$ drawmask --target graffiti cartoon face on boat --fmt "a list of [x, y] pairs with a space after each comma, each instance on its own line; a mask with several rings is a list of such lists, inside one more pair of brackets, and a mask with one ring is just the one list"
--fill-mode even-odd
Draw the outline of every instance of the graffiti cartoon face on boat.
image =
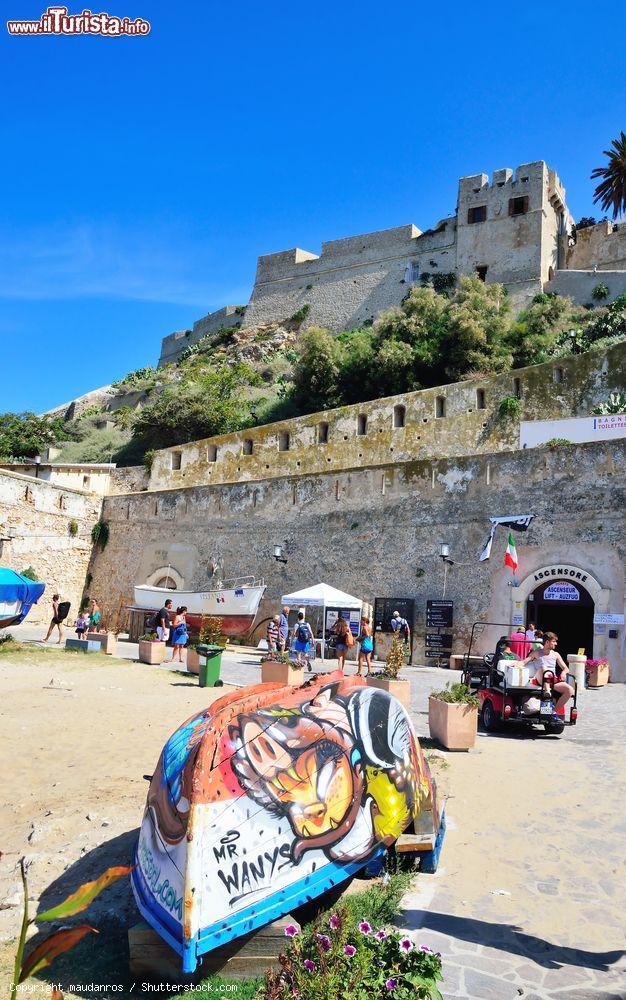
[[240, 716], [229, 732], [235, 751], [231, 766], [248, 797], [274, 815], [287, 817], [294, 836], [291, 856], [296, 863], [307, 850], [322, 849], [330, 859], [346, 861], [362, 860], [381, 842], [392, 843], [409, 822], [421, 794], [428, 794], [428, 788], [421, 788], [418, 758], [409, 720], [399, 703], [384, 693], [370, 688], [360, 688], [343, 698], [338, 694], [338, 685], [328, 685], [310, 702], [290, 709], [268, 708]]

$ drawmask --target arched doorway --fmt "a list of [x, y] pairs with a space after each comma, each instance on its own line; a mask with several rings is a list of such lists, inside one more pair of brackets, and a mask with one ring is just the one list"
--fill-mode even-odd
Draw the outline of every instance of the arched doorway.
[[162, 577], [156, 581], [155, 586], [161, 588], [173, 590], [177, 590], [177, 585], [175, 580], [169, 574]]
[[591, 658], [593, 654], [594, 626], [594, 601], [587, 589], [578, 579], [552, 578], [539, 584], [528, 596], [526, 608], [526, 621], [534, 623], [537, 628], [543, 631], [554, 631], [559, 637], [558, 651], [565, 660], [568, 653], [577, 653], [580, 648], [584, 648], [587, 656]]

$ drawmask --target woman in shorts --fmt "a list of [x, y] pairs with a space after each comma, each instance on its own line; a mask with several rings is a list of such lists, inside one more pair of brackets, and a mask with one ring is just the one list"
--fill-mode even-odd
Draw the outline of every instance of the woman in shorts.
[[371, 672], [371, 659], [373, 651], [373, 644], [372, 627], [368, 618], [364, 616], [361, 619], [361, 626], [359, 638], [360, 645], [358, 657], [358, 665], [357, 676], [363, 676], [363, 664], [367, 668], [365, 676], [369, 676]]
[[188, 634], [186, 620], [187, 606], [182, 606], [177, 609], [172, 626], [171, 639], [173, 650], [171, 659], [167, 661], [171, 663], [177, 660], [182, 664], [183, 660], [183, 652], [188, 640]]

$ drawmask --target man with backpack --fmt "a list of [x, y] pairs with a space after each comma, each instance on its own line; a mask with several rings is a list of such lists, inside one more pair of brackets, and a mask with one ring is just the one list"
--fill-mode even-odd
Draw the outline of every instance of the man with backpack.
[[303, 666], [307, 663], [307, 654], [309, 650], [310, 643], [314, 641], [313, 633], [308, 622], [306, 622], [304, 612], [299, 612], [298, 616], [298, 620], [293, 630], [294, 646], [297, 656], [297, 663]]
[[395, 610], [391, 620], [391, 628], [393, 633], [395, 634], [399, 633], [401, 636], [405, 645], [410, 645], [410, 627], [408, 621], [400, 615], [399, 611]]
[[53, 613], [47, 634], [43, 642], [47, 642], [56, 626], [58, 629], [59, 637], [57, 641], [57, 645], [61, 643], [63, 639], [62, 624], [67, 617], [71, 606], [70, 602], [65, 601], [61, 602], [59, 593], [53, 595], [52, 603]]
[[166, 642], [169, 637], [170, 632], [172, 599], [167, 599], [164, 603], [163, 607], [159, 610], [156, 616], [156, 627], [158, 639], [161, 641]]

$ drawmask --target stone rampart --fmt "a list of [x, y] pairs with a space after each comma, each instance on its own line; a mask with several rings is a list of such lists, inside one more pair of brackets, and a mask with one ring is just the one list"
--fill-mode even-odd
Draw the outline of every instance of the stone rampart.
[[217, 332], [220, 328], [236, 327], [240, 326], [245, 312], [245, 306], [239, 305], [229, 305], [210, 313], [193, 323], [192, 330], [177, 331], [163, 338], [161, 346], [161, 352], [158, 363], [159, 367], [174, 362], [190, 346], [194, 345], [206, 335]]
[[502, 419], [497, 412], [504, 397], [520, 394], [520, 419], [555, 419], [572, 416], [585, 416], [613, 390], [623, 390], [626, 344], [620, 344], [606, 351], [592, 352], [495, 376], [374, 400], [199, 441], [157, 452], [152, 465], [150, 489], [224, 482], [240, 482], [377, 465], [390, 462], [494, 452], [518, 448], [520, 420]]
[[[46, 590], [40, 604], [33, 608], [28, 617], [29, 622], [46, 622], [50, 619], [52, 594], [58, 592], [72, 604], [69, 621], [73, 622], [78, 611], [92, 550], [91, 533], [93, 526], [100, 516], [101, 497], [60, 486], [0, 469], [0, 564], [21, 572], [31, 566], [40, 580], [46, 582]], [[93, 593], [99, 600], [102, 594], [95, 589]]]
[[620, 224], [604, 221], [590, 227], [577, 230], [575, 244], [567, 248], [566, 254], [566, 268], [577, 271], [592, 270], [596, 265], [599, 270], [618, 271], [626, 271], [626, 221]]
[[[508, 586], [511, 572], [503, 568], [505, 533], [497, 534], [490, 562], [477, 561], [488, 532], [488, 516], [531, 511], [537, 515], [527, 535], [518, 535], [519, 580], [540, 566], [559, 561], [586, 569], [602, 587], [597, 610], [623, 613], [626, 545], [624, 465], [626, 442], [614, 441], [471, 457], [393, 462], [365, 469], [268, 479], [261, 482], [206, 486], [106, 498], [103, 513], [110, 526], [110, 543], [94, 557], [94, 589], [107, 603], [132, 602], [133, 587], [171, 566], [186, 589], [205, 590], [210, 584], [212, 570], [225, 578], [253, 574], [264, 576], [268, 585], [258, 621], [277, 610], [281, 594], [323, 581], [374, 604], [375, 598], [413, 598], [416, 603], [414, 660], [423, 663], [426, 600], [441, 597], [443, 579], [438, 543], [448, 542], [455, 565], [449, 570], [447, 595], [455, 605], [454, 651], [464, 651], [472, 622], [478, 619], [506, 623], [512, 621], [514, 590]], [[595, 637], [594, 654], [611, 658], [614, 679], [626, 680], [626, 663], [621, 657], [621, 627], [615, 640], [606, 632]], [[281, 544], [288, 562], [277, 564], [272, 555], [274, 545]]]
[[[619, 296], [626, 293], [626, 270], [599, 270], [595, 272], [591, 270], [557, 270], [553, 279], [546, 286], [546, 291], [564, 296], [569, 296], [576, 304], [605, 304], [609, 303]], [[609, 291], [607, 298], [599, 303], [594, 303], [592, 292], [600, 284], [606, 285]]]

